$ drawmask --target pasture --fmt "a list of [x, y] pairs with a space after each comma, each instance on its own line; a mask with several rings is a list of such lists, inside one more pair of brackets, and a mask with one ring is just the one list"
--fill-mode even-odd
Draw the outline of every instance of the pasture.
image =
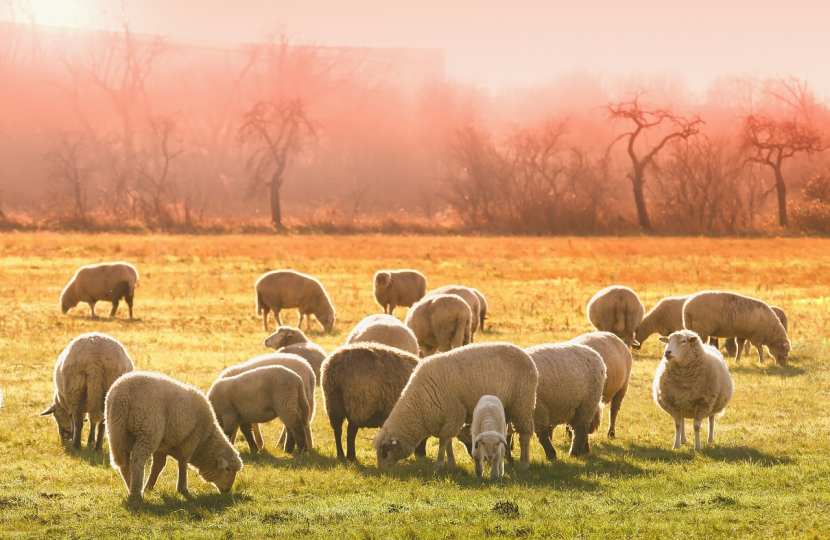
[[[394, 538], [572, 538], [677, 538], [681, 536], [823, 538], [830, 536], [830, 349], [830, 240], [809, 239], [381, 237], [376, 236], [141, 236], [40, 233], [0, 234], [0, 457], [0, 537], [240, 538], [283, 537]], [[616, 283], [633, 287], [649, 310], [661, 297], [711, 288], [735, 290], [783, 307], [789, 313], [793, 348], [789, 366], [759, 365], [755, 354], [729, 365], [735, 382], [735, 396], [717, 427], [716, 442], [695, 454], [690, 445], [673, 452], [673, 421], [651, 401], [652, 379], [663, 350], [653, 335], [635, 355], [631, 386], [620, 413], [615, 441], [606, 438], [607, 412], [587, 458], [569, 458], [563, 427], [553, 432], [559, 460], [548, 464], [536, 439], [532, 442], [531, 469], [521, 473], [508, 464], [501, 483], [473, 477], [473, 462], [456, 442], [457, 469], [433, 474], [437, 441], [430, 438], [427, 459], [409, 458], [384, 475], [377, 471], [371, 440], [376, 430], [361, 430], [357, 442], [358, 465], [338, 463], [319, 388], [314, 429], [316, 449], [304, 456], [287, 455], [275, 448], [280, 422], [263, 426], [266, 450], [252, 457], [241, 435], [235, 443], [245, 464], [231, 493], [223, 496], [190, 470], [190, 501], [175, 492], [176, 464], [170, 460], [156, 487], [141, 503], [128, 502], [123, 482], [105, 454], [61, 445], [53, 419], [36, 416], [52, 401], [52, 370], [58, 354], [75, 335], [97, 329], [123, 342], [138, 369], [158, 371], [206, 390], [223, 368], [264, 353], [262, 322], [255, 317], [253, 283], [262, 272], [289, 267], [316, 276], [327, 287], [338, 313], [334, 336], [314, 328], [309, 336], [331, 353], [360, 318], [380, 311], [372, 296], [371, 275], [379, 268], [417, 268], [428, 277], [430, 288], [454, 282], [474, 286], [486, 294], [491, 308], [486, 330], [476, 341], [509, 341], [524, 346], [565, 340], [592, 329], [585, 316], [585, 303], [600, 288]], [[57, 304], [61, 290], [80, 264], [121, 259], [134, 263], [141, 275], [135, 298], [135, 321], [129, 323], [123, 303], [115, 319], [90, 319], [83, 303], [63, 317]], [[297, 311], [288, 311], [283, 321], [294, 325]], [[101, 303], [97, 312], [106, 316], [110, 304]]]

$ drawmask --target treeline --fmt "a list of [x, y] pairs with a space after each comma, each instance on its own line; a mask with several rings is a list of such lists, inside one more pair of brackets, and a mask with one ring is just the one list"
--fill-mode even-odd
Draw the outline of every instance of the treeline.
[[0, 220], [8, 224], [88, 228], [143, 228], [167, 230], [224, 228], [267, 230], [275, 226], [330, 231], [477, 231], [518, 234], [625, 234], [639, 231], [672, 234], [740, 234], [788, 229], [823, 234], [830, 232], [830, 174], [827, 169], [829, 111], [804, 81], [788, 78], [768, 80], [734, 77], [713, 81], [705, 96], [693, 96], [671, 79], [604, 81], [584, 75], [569, 75], [542, 87], [491, 91], [445, 80], [441, 51], [336, 48], [296, 44], [284, 35], [240, 46], [177, 42], [163, 37], [134, 35], [127, 24], [113, 32], [71, 31], [0, 22]]

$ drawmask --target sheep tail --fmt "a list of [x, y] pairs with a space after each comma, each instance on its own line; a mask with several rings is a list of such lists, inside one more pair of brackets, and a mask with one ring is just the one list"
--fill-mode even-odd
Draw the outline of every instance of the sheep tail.
[[618, 305], [616, 308], [615, 313], [616, 318], [614, 326], [614, 332], [624, 332], [626, 325], [626, 314], [627, 310], [626, 306], [622, 305]]
[[454, 349], [470, 343], [470, 324], [465, 321], [464, 319], [460, 317], [456, 319], [456, 326], [451, 341], [451, 347]]

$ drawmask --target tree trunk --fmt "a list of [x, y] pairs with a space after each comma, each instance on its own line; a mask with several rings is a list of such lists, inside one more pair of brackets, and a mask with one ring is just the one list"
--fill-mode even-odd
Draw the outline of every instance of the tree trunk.
[[270, 183], [271, 197], [271, 212], [273, 225], [278, 228], [282, 228], [281, 217], [280, 192], [280, 188], [283, 182], [282, 178], [275, 173]]
[[631, 177], [634, 195], [638, 216], [639, 225], [644, 232], [650, 233], [652, 229], [645, 202], [643, 188], [644, 186], [643, 171], [635, 168], [634, 175]]
[[774, 167], [776, 183], [776, 187], [778, 199], [779, 223], [782, 228], [788, 228], [788, 221], [786, 203], [786, 187], [780, 167]]

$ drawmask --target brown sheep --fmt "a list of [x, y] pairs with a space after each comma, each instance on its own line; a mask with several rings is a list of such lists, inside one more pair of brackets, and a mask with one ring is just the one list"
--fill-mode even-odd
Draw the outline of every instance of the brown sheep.
[[91, 317], [96, 318], [95, 306], [98, 301], [110, 301], [112, 306], [109, 317], [115, 316], [120, 300], [123, 296], [128, 306], [130, 319], [133, 319], [133, 301], [135, 288], [139, 278], [137, 270], [131, 264], [124, 262], [113, 262], [88, 265], [80, 267], [62, 292], [60, 300], [62, 313], [65, 314], [80, 302], [89, 304]]
[[269, 312], [273, 310], [278, 326], [282, 325], [280, 314], [281, 309], [298, 308], [299, 316], [297, 327], [300, 328], [304, 316], [307, 322], [307, 332], [312, 324], [309, 316], [313, 315], [326, 332], [331, 333], [335, 322], [335, 310], [327, 293], [320, 282], [313, 277], [290, 270], [279, 270], [263, 274], [257, 281], [255, 285], [256, 295], [256, 309], [257, 315], [262, 317], [264, 330], [268, 330], [267, 320]]
[[397, 306], [410, 307], [424, 296], [427, 286], [426, 276], [415, 270], [381, 270], [374, 275], [373, 288], [375, 299], [386, 314], [393, 315]]

